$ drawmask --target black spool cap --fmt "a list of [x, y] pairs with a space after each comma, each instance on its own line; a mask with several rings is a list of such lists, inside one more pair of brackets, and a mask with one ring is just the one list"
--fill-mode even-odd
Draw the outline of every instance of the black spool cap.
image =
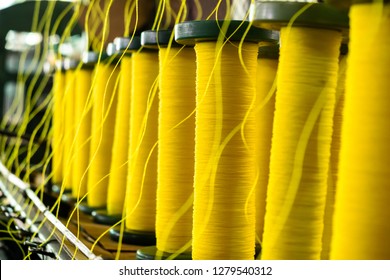
[[122, 216], [120, 215], [109, 215], [105, 209], [101, 209], [103, 210], [98, 210], [92, 211], [91, 216], [92, 214], [93, 221], [99, 224], [108, 225], [113, 225], [119, 222], [122, 218]]
[[[166, 260], [172, 256], [173, 255], [172, 253], [162, 252], [158, 252], [156, 246], [148, 246], [150, 247], [146, 247], [137, 250], [136, 259], [139, 260], [153, 260], [157, 259]], [[192, 256], [191, 252], [185, 252], [174, 257], [172, 260], [192, 260]], [[155, 257], [158, 256], [158, 258]]]
[[276, 45], [264, 46], [259, 47], [258, 56], [258, 58], [274, 59], [278, 59], [279, 57], [279, 51], [280, 47], [278, 44], [274, 44]]
[[147, 48], [157, 49], [160, 48], [168, 47], [168, 46], [171, 40], [171, 47], [181, 47], [183, 46], [179, 44], [172, 38], [173, 34], [173, 30], [146, 30], [148, 31], [143, 31], [141, 34], [141, 45]]
[[255, 254], [254, 258], [255, 260], [260, 258], [261, 254], [261, 245], [258, 243], [256, 243], [255, 246]]
[[120, 238], [120, 234], [123, 234], [122, 238], [122, 242], [126, 244], [138, 245], [143, 246], [152, 246], [156, 244], [156, 241], [155, 232], [150, 232], [133, 230], [125, 229], [122, 233], [120, 227], [120, 226], [117, 227], [109, 230], [110, 238], [115, 241], [118, 242]]
[[141, 47], [141, 43], [140, 36], [135, 36], [131, 37], [119, 37], [115, 38], [113, 42], [117, 53], [130, 52], [138, 51]]
[[234, 41], [238, 41], [253, 42], [257, 43], [262, 42], [269, 42], [276, 43], [279, 39], [279, 32], [264, 29], [253, 26], [249, 26], [250, 22], [235, 20], [229, 21], [217, 20], [219, 21], [211, 20], [204, 20], [202, 21], [191, 21], [180, 23], [175, 26], [175, 39], [179, 44], [190, 45], [195, 45], [196, 42], [209, 41], [217, 41], [221, 34], [224, 24], [228, 24], [227, 29], [224, 35], [225, 40]]
[[101, 210], [105, 208], [106, 207], [92, 207], [87, 204], [87, 202], [81, 202], [78, 206], [79, 210], [84, 213], [88, 215], [92, 215], [92, 212], [99, 210]]
[[343, 31], [345, 34], [348, 30], [349, 26], [349, 21], [348, 12], [339, 10], [334, 7], [327, 4], [319, 3], [286, 2], [261, 2], [257, 1], [251, 10], [250, 17], [251, 20], [255, 26], [272, 30], [278, 30], [282, 27], [287, 26], [292, 18], [303, 9], [307, 7], [293, 22], [293, 26], [304, 27], [311, 27], [325, 29], [330, 29]]
[[347, 55], [349, 50], [348, 44], [344, 44], [346, 43], [342, 44], [341, 43], [340, 50], [340, 55]]

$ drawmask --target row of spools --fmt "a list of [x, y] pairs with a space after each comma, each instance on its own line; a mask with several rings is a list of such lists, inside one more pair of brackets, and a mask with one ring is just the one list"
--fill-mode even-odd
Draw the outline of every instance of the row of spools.
[[[139, 250], [137, 258], [232, 259], [272, 259], [387, 258], [390, 253], [386, 246], [388, 222], [386, 218], [388, 203], [386, 152], [386, 133], [376, 124], [387, 122], [388, 112], [381, 108], [389, 82], [383, 77], [388, 72], [389, 58], [385, 50], [386, 42], [375, 40], [375, 56], [364, 48], [356, 30], [362, 28], [362, 20], [369, 16], [377, 19], [366, 31], [388, 41], [389, 4], [356, 4], [351, 8], [349, 34], [349, 64], [345, 64], [345, 18], [337, 11], [324, 4], [282, 3], [262, 3], [252, 23], [237, 21], [196, 21], [177, 24], [174, 30], [145, 31], [138, 37], [116, 38], [103, 53], [86, 53], [82, 62], [74, 63], [64, 60], [54, 75], [53, 138], [52, 180], [81, 211], [91, 214], [97, 222], [114, 226], [110, 234], [117, 240], [132, 244], [157, 245]], [[375, 95], [369, 102], [364, 97], [375, 84]], [[344, 104], [345, 72], [348, 78]], [[296, 13], [304, 15], [295, 19], [287, 25]], [[292, 16], [280, 13], [282, 7]], [[124, 230], [116, 226], [125, 222]], [[360, 60], [362, 51], [366, 60]]]

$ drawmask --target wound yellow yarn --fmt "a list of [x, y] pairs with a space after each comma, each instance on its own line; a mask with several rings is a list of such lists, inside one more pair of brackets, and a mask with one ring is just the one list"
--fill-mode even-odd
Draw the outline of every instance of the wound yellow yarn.
[[174, 253], [182, 249], [188, 251], [190, 248], [183, 249], [185, 245], [191, 242], [192, 236], [193, 179], [194, 173], [195, 125], [195, 109], [196, 89], [195, 85], [196, 71], [196, 56], [193, 48], [161, 48], [159, 52], [159, 63], [160, 67], [159, 82], [159, 94], [160, 98], [159, 115], [159, 142], [158, 165], [157, 209], [156, 218], [156, 227], [157, 249], [164, 252]]
[[390, 259], [390, 159], [389, 154], [390, 132], [389, 128], [390, 114], [389, 106], [390, 72], [390, 5], [375, 0], [376, 3], [360, 4], [353, 5], [350, 10], [350, 40], [349, 47], [344, 116], [342, 131], [342, 140], [340, 153], [339, 178], [336, 196], [331, 253], [331, 259]]
[[75, 78], [76, 70], [67, 70], [65, 74], [66, 82], [66, 86], [63, 98], [64, 105], [62, 109], [63, 115], [64, 134], [63, 136], [64, 142], [63, 157], [63, 180], [62, 185], [65, 190], [72, 191], [72, 167], [73, 163], [72, 158], [72, 154], [74, 150], [73, 144], [75, 131], [74, 113], [75, 91]]
[[53, 129], [52, 144], [51, 142], [53, 155], [52, 158], [52, 180], [53, 184], [61, 185], [63, 178], [63, 136], [64, 132], [63, 123], [63, 116], [64, 112], [63, 99], [65, 84], [65, 73], [60, 70], [56, 70], [53, 81], [53, 110], [52, 125]]
[[74, 113], [76, 132], [74, 143], [72, 183], [72, 196], [76, 198], [82, 198], [87, 192], [87, 171], [89, 163], [91, 128], [91, 101], [88, 102], [91, 86], [93, 71], [93, 69], [81, 68], [77, 74], [75, 84], [75, 92], [76, 94], [74, 104]]
[[[256, 178], [254, 145], [255, 123], [253, 111], [256, 95], [256, 89], [254, 79], [256, 73], [258, 45], [254, 43], [243, 43], [242, 48], [230, 42], [222, 46], [215, 42], [198, 42], [195, 47], [197, 58], [197, 95], [195, 151], [194, 203], [192, 256], [194, 260], [213, 259], [253, 259], [255, 244], [255, 190]], [[241, 62], [239, 52], [243, 53]]]
[[347, 57], [345, 56], [341, 56], [339, 64], [339, 70], [336, 94], [336, 100], [333, 121], [333, 130], [331, 150], [330, 165], [328, 179], [328, 185], [324, 217], [324, 227], [322, 241], [321, 259], [329, 259], [331, 239], [332, 239], [332, 228], [334, 208], [336, 189], [337, 191], [339, 158], [341, 139], [341, 131], [344, 108], [345, 88], [345, 83], [346, 65]]
[[130, 113], [131, 103], [132, 71], [132, 60], [130, 56], [125, 56], [121, 59], [120, 72], [120, 77], [118, 93], [118, 100], [113, 147], [109, 181], [107, 199], [107, 209], [108, 215], [121, 215], [123, 211], [125, 197], [126, 185], [128, 173], [128, 166], [129, 134]]
[[108, 179], [110, 168], [114, 135], [116, 109], [117, 103], [117, 85], [118, 69], [114, 70], [114, 66], [110, 64], [101, 63], [96, 66], [96, 83], [93, 89], [93, 102], [91, 136], [90, 149], [90, 167], [88, 171], [88, 193], [87, 198], [88, 206], [93, 207], [101, 207], [106, 206], [107, 200], [107, 195]]
[[255, 151], [258, 176], [256, 190], [256, 235], [260, 242], [263, 234], [266, 197], [269, 174], [269, 169], [271, 146], [273, 122], [273, 119], [275, 107], [275, 89], [273, 86], [275, 81], [278, 64], [278, 59], [263, 58], [259, 58], [257, 64], [256, 87], [257, 94], [255, 107], [256, 133]]
[[323, 224], [332, 131], [332, 127], [337, 77], [339, 51], [341, 40], [341, 33], [333, 30], [320, 30], [312, 28], [293, 27], [281, 28], [281, 46], [278, 72], [273, 134], [270, 164], [270, 171], [262, 248], [261, 259], [320, 259]]
[[157, 174], [157, 155], [158, 149], [157, 145], [158, 135], [158, 84], [157, 80], [158, 72], [158, 52], [150, 51], [142, 51], [132, 55], [132, 66], [133, 72], [130, 120], [129, 146], [128, 179], [126, 189], [126, 228], [134, 230], [147, 231], [155, 231], [156, 202]]

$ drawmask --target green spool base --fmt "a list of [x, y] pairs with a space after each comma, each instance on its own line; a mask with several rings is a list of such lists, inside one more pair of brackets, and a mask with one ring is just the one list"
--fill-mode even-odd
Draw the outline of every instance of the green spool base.
[[[159, 251], [156, 247], [157, 246], [149, 246], [151, 247], [147, 247], [137, 250], [136, 259], [139, 260], [165, 260], [170, 259], [170, 256], [174, 255], [172, 253], [164, 252]], [[185, 252], [174, 257], [172, 260], [192, 260], [192, 256], [191, 252]]]
[[274, 31], [253, 27], [255, 26], [249, 26], [249, 22], [236, 20], [226, 21], [202, 20], [204, 21], [191, 21], [179, 23], [175, 27], [175, 39], [179, 44], [188, 45], [194, 45], [198, 42], [209, 41], [216, 41], [220, 38], [221, 32], [221, 28], [225, 25], [228, 27], [224, 34], [224, 40], [235, 41], [239, 42], [244, 39], [245, 42], [251, 42], [255, 43], [264, 42], [276, 43], [279, 39], [279, 33]]
[[253, 25], [262, 28], [274, 30], [278, 30], [282, 27], [287, 25], [293, 17], [309, 4], [310, 6], [295, 19], [292, 26], [309, 27], [340, 30], [347, 34], [349, 23], [348, 13], [339, 10], [329, 5], [321, 3], [284, 2], [264, 2], [256, 1], [250, 15], [251, 21], [253, 21]]
[[81, 202], [83, 203], [80, 203], [78, 207], [80, 211], [86, 214], [91, 215], [92, 215], [92, 212], [95, 211], [104, 209], [106, 207], [93, 207], [89, 206], [86, 202]]
[[122, 233], [120, 228], [121, 227], [115, 227], [117, 228], [110, 229], [109, 233], [111, 239], [117, 242], [119, 241], [120, 236], [121, 232], [123, 235], [122, 238], [122, 242], [126, 244], [138, 245], [143, 246], [152, 246], [156, 244], [156, 241], [155, 232], [149, 232], [133, 230], [126, 229]]
[[120, 215], [109, 215], [107, 211], [108, 210], [96, 210], [91, 213], [93, 220], [96, 223], [106, 225], [113, 225], [119, 222], [122, 218], [122, 216]]

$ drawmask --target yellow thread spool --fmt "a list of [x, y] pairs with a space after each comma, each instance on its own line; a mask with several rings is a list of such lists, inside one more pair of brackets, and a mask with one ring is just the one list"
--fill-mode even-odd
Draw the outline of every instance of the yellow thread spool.
[[257, 61], [256, 90], [257, 94], [255, 107], [256, 131], [257, 134], [255, 138], [257, 141], [255, 145], [255, 152], [257, 165], [258, 175], [256, 190], [256, 235], [260, 244], [261, 242], [263, 232], [265, 211], [266, 196], [269, 174], [269, 166], [271, 146], [273, 121], [275, 106], [275, 82], [278, 65], [279, 50], [279, 46], [275, 45], [276, 46], [264, 46], [259, 48], [259, 57]]
[[61, 69], [63, 65], [58, 65], [54, 75], [53, 84], [53, 112], [52, 123], [53, 130], [52, 143], [52, 154], [53, 152], [52, 161], [52, 180], [53, 184], [60, 186], [62, 184], [63, 176], [63, 166], [62, 168], [63, 160], [63, 133], [64, 135], [63, 126], [63, 99], [65, 84], [65, 72]]
[[144, 47], [159, 49], [159, 122], [158, 175], [156, 217], [156, 247], [147, 247], [137, 251], [137, 259], [191, 259], [190, 248], [192, 237], [193, 176], [194, 172], [195, 126], [195, 110], [196, 88], [195, 84], [196, 72], [196, 58], [194, 49], [181, 46], [174, 42], [171, 30], [159, 30], [157, 31], [146, 31], [141, 34], [141, 42]]
[[256, 75], [258, 44], [268, 33], [250, 27], [247, 22], [233, 21], [202, 21], [182, 23], [176, 26], [176, 40], [180, 43], [195, 43], [197, 63], [197, 80], [195, 150], [194, 199], [192, 258], [196, 260], [205, 259], [253, 259], [255, 251], [255, 196], [254, 192], [256, 179], [254, 144], [255, 144], [255, 121], [253, 111], [256, 98], [256, 89], [254, 79]]
[[157, 178], [157, 147], [156, 145], [158, 137], [158, 97], [157, 93], [158, 59], [158, 52], [142, 50], [132, 55], [132, 66], [133, 72], [130, 119], [130, 134], [128, 172], [129, 175], [126, 190], [126, 228], [143, 232], [153, 232], [154, 236], [155, 224], [156, 198]]
[[390, 5], [387, 0], [385, 5], [379, 1], [375, 3], [353, 4], [350, 10], [350, 40], [349, 47], [344, 116], [342, 131], [342, 140], [340, 153], [339, 180], [336, 198], [330, 259], [390, 259], [390, 226], [389, 222], [390, 208], [390, 188], [389, 183], [390, 167], [389, 146], [390, 136], [388, 126], [390, 115], [388, 104], [390, 83], [390, 53], [389, 49], [390, 41]]
[[344, 48], [348, 45], [343, 44], [342, 46], [339, 66], [339, 70], [336, 94], [336, 101], [333, 120], [333, 130], [331, 150], [330, 165], [328, 179], [328, 186], [326, 200], [324, 219], [324, 227], [322, 241], [321, 259], [329, 259], [330, 249], [330, 245], [332, 237], [332, 226], [334, 209], [335, 197], [338, 181], [338, 172], [339, 156], [341, 140], [341, 129], [343, 116], [345, 84], [346, 64], [346, 55], [347, 49]]
[[62, 109], [63, 115], [64, 133], [63, 137], [64, 141], [63, 158], [63, 177], [62, 188], [67, 192], [72, 192], [72, 167], [73, 163], [72, 159], [74, 134], [75, 134], [74, 112], [75, 92], [75, 82], [77, 61], [69, 59], [64, 60], [66, 71], [65, 75], [66, 85], [63, 99], [64, 105]]
[[[157, 247], [159, 251], [174, 253], [192, 240], [192, 204], [194, 161], [195, 118], [193, 113], [195, 109], [195, 80], [196, 72], [195, 53], [192, 48], [185, 48], [177, 51], [161, 48], [160, 53], [160, 96], [159, 157], [159, 165], [157, 203], [158, 218], [156, 224]], [[187, 200], [190, 206], [186, 210], [182, 210]], [[181, 209], [183, 213], [178, 213]]]
[[101, 208], [106, 206], [107, 198], [108, 177], [110, 170], [115, 123], [117, 100], [116, 90], [117, 86], [118, 69], [114, 69], [114, 65], [106, 62], [107, 58], [96, 66], [95, 78], [96, 84], [94, 86], [92, 94], [93, 101], [91, 137], [90, 148], [90, 167], [88, 171], [87, 203], [89, 208]]
[[[322, 30], [293, 27], [289, 29], [281, 29], [281, 49], [280, 64], [277, 83], [276, 105], [270, 167], [270, 176], [267, 195], [267, 202], [263, 240], [262, 259], [319, 259], [321, 250], [322, 227], [326, 190], [332, 128], [332, 120], [337, 74], [337, 62], [341, 33], [331, 30]], [[314, 39], [319, 37], [324, 38], [320, 42]]]
[[124, 205], [128, 166], [129, 131], [131, 100], [132, 70], [132, 61], [131, 56], [126, 55], [121, 59], [120, 72], [120, 77], [118, 95], [117, 115], [116, 117], [112, 159], [111, 164], [107, 198], [107, 215], [122, 215]]
[[[255, 8], [261, 9], [254, 14], [254, 25], [268, 27], [280, 26], [281, 44], [277, 82], [277, 88], [270, 165], [270, 169], [261, 258], [266, 259], [320, 259], [323, 222], [332, 131], [332, 125], [337, 78], [339, 50], [342, 36], [341, 30], [347, 26], [348, 19], [341, 16], [338, 11], [321, 4], [262, 2]], [[268, 11], [265, 17], [261, 12], [263, 8]]]
[[75, 124], [77, 132], [75, 137], [74, 146], [73, 162], [72, 185], [72, 196], [77, 199], [83, 197], [87, 192], [87, 171], [89, 163], [91, 128], [91, 118], [92, 112], [90, 96], [93, 75], [93, 71], [96, 61], [91, 62], [84, 55], [83, 60], [83, 65], [77, 74], [75, 84], [75, 89], [76, 95], [74, 105]]

